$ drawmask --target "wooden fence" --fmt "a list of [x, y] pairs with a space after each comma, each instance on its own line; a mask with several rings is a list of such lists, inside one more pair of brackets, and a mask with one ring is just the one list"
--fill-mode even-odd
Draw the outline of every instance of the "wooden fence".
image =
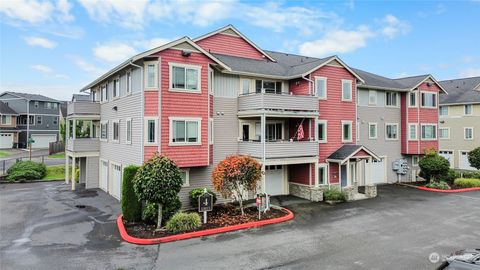
[[65, 143], [63, 142], [50, 142], [49, 145], [49, 155], [65, 151]]

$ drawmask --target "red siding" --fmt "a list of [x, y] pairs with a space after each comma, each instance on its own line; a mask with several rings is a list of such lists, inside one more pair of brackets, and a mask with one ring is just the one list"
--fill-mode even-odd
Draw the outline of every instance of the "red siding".
[[363, 150], [361, 150], [355, 154], [354, 157], [361, 157], [370, 156], [370, 154], [369, 154], [365, 151]]
[[261, 60], [264, 60], [263, 54], [254, 47], [247, 42], [241, 37], [236, 37], [231, 35], [219, 33], [196, 42], [199, 46], [206, 50], [210, 52], [241, 57], [250, 58]]
[[[310, 176], [309, 172], [310, 168], [310, 164], [296, 164], [294, 165], [289, 165], [288, 168], [288, 178], [289, 182], [299, 183], [300, 184], [309, 185], [310, 180]], [[313, 175], [312, 176], [312, 184], [314, 184]]]
[[145, 91], [144, 95], [145, 103], [145, 116], [157, 116], [158, 114], [158, 91]]
[[289, 83], [289, 91], [295, 95], [309, 95], [309, 82], [303, 79], [294, 79], [296, 80], [291, 80]]
[[338, 163], [330, 163], [329, 166], [329, 174], [330, 180], [329, 178], [330, 184], [338, 184], [339, 182], [339, 168]]
[[145, 146], [144, 149], [144, 161], [148, 161], [154, 154], [154, 153], [158, 151], [158, 146]]
[[[289, 132], [287, 140], [293, 138], [295, 141], [297, 137], [296, 134], [298, 127], [302, 121], [301, 119], [293, 118], [292, 118], [288, 120]], [[302, 124], [304, 132], [304, 139], [302, 140], [309, 140], [310, 136], [312, 138], [314, 137], [313, 130], [311, 134], [310, 131], [310, 122], [312, 122], [308, 119], [304, 119], [303, 123]]]

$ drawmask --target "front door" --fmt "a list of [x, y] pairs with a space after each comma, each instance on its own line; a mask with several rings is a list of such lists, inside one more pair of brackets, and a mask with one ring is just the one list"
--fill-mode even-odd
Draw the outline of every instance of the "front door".
[[346, 187], [348, 185], [347, 172], [347, 165], [341, 165], [341, 185], [342, 187]]

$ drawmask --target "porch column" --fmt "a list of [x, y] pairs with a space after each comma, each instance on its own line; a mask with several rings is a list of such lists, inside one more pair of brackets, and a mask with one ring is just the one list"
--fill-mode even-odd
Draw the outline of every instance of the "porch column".
[[72, 119], [72, 123], [73, 127], [72, 128], [72, 134], [73, 132], [72, 137], [74, 140], [76, 137], [76, 119], [74, 119], [76, 118]]
[[66, 154], [65, 161], [65, 183], [68, 184], [69, 182], [69, 161], [70, 157], [67, 155]]
[[318, 161], [314, 163], [314, 166], [315, 170], [314, 175], [315, 187], [318, 187], [319, 185], [319, 166]]
[[350, 180], [351, 181], [352, 181], [351, 177], [350, 164], [350, 159], [348, 159], [347, 162], [346, 166], [347, 168], [346, 167], [347, 177], [347, 186]]
[[72, 176], [71, 183], [72, 181], [71, 189], [74, 190], [76, 189], [76, 182], [75, 175], [76, 167], [75, 169], [76, 164], [76, 160], [75, 156], [72, 156]]
[[89, 128], [90, 126], [90, 132], [89, 137], [92, 138], [93, 138], [93, 122], [91, 119], [90, 123]]
[[366, 186], [370, 184], [371, 183], [371, 179], [372, 165], [372, 157], [368, 157], [370, 158], [368, 159], [369, 161], [368, 172], [367, 176], [368, 175], [367, 179], [365, 179], [365, 184]]
[[318, 117], [315, 117], [314, 120], [314, 141], [318, 141], [318, 131], [319, 133], [318, 126]]
[[[262, 184], [261, 188], [262, 192], [265, 192], [265, 173], [266, 153], [266, 143], [265, 132], [266, 126], [265, 128], [266, 122], [266, 117], [265, 113], [261, 115], [261, 140], [263, 153], [262, 162], [262, 173], [263, 171], [262, 178]], [[263, 88], [262, 91], [264, 91]]]
[[66, 119], [65, 128], [65, 142], [69, 139], [69, 135], [70, 119], [68, 118]]

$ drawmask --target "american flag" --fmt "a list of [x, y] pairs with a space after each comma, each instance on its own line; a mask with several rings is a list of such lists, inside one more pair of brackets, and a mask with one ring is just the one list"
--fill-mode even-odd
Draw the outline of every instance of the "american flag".
[[304, 137], [304, 133], [303, 126], [301, 123], [298, 127], [297, 134], [297, 140], [302, 140]]

